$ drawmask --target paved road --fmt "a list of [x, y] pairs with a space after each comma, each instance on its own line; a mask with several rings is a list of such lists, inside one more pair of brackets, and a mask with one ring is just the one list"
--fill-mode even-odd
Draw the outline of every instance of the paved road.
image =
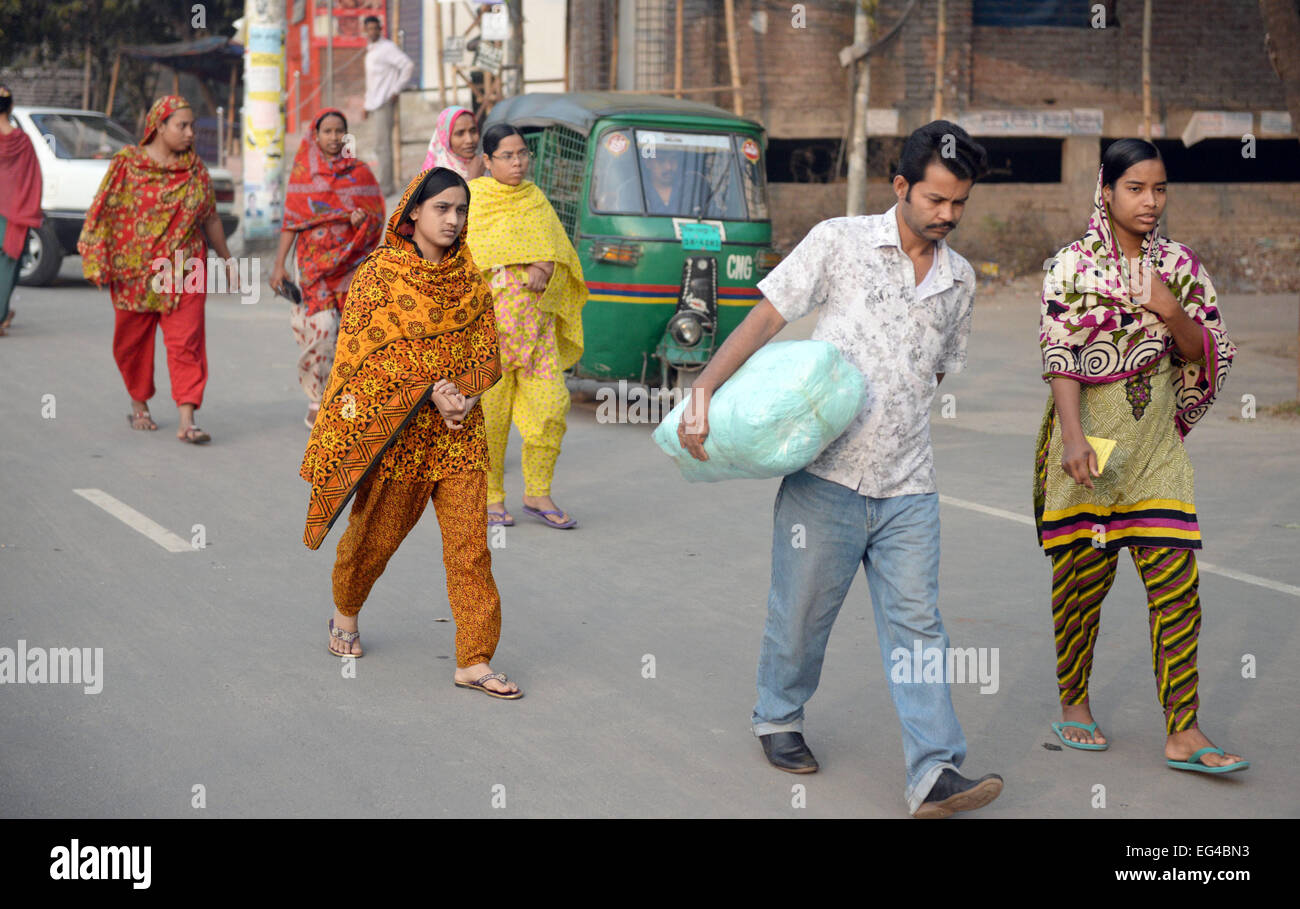
[[[203, 449], [179, 444], [160, 342], [156, 434], [127, 430], [127, 399], [109, 352], [113, 313], [105, 295], [84, 285], [73, 257], [56, 287], [19, 290], [15, 331], [0, 342], [0, 646], [103, 648], [102, 692], [66, 684], [0, 685], [0, 816], [133, 816], [905, 816], [900, 735], [884, 683], [865, 582], [859, 574], [831, 640], [822, 687], [809, 706], [807, 736], [824, 770], [798, 779], [769, 768], [748, 725], [767, 589], [773, 480], [689, 486], [649, 440], [650, 426], [599, 424], [592, 400], [575, 401], [554, 492], [582, 527], [562, 534], [531, 523], [510, 529], [493, 562], [504, 603], [504, 637], [494, 663], [527, 689], [524, 701], [502, 703], [451, 687], [453, 648], [437, 530], [431, 515], [412, 533], [375, 589], [361, 622], [367, 654], [349, 679], [325, 649], [334, 540], [314, 554], [300, 544], [307, 489], [296, 473], [306, 436], [287, 311], [264, 287], [260, 304], [213, 297], [206, 311], [211, 380], [201, 420], [215, 441]], [[1300, 423], [1273, 418], [1237, 419], [1246, 393], [1263, 405], [1291, 396], [1294, 374], [1295, 298], [1229, 297], [1224, 312], [1243, 350], [1223, 401], [1189, 439], [1205, 535], [1204, 628], [1200, 648], [1202, 723], [1211, 737], [1254, 761], [1237, 779], [1192, 778], [1164, 768], [1141, 585], [1127, 561], [1105, 611], [1094, 682], [1093, 703], [1114, 747], [1104, 754], [1056, 751], [1048, 725], [1056, 716], [1046, 565], [1027, 520], [1031, 443], [1046, 391], [1037, 377], [1033, 286], [981, 295], [967, 371], [944, 382], [956, 413], [945, 419], [936, 401], [933, 429], [943, 505], [942, 608], [954, 645], [998, 648], [998, 691], [954, 685], [954, 699], [969, 740], [968, 773], [1002, 772], [1008, 787], [985, 816], [1148, 817], [1191, 811], [1207, 818], [1300, 814], [1294, 714], [1300, 605]], [[173, 553], [72, 490], [98, 489], [188, 542], [201, 524], [207, 548]], [[517, 438], [506, 471], [512, 505], [521, 495]], [[806, 808], [791, 807], [793, 785], [806, 785]], [[1254, 657], [1257, 678], [1242, 678], [1243, 655]], [[1096, 784], [1105, 786], [1106, 808], [1093, 808]], [[642, 677], [645, 656], [654, 655], [655, 678]], [[191, 807], [200, 784], [207, 807]]]

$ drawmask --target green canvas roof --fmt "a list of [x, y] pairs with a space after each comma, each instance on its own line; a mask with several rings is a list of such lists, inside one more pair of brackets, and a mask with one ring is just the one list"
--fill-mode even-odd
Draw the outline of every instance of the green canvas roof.
[[761, 129], [761, 124], [714, 105], [693, 101], [653, 95], [639, 95], [611, 92], [571, 92], [567, 93], [532, 93], [511, 97], [495, 104], [484, 126], [504, 121], [520, 127], [562, 124], [584, 135], [588, 134], [597, 120], [612, 115], [635, 114], [704, 116], [732, 121]]

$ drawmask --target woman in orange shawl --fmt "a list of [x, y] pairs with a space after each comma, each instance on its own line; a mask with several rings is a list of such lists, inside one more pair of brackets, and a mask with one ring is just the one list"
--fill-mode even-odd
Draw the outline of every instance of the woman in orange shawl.
[[146, 404], [156, 391], [153, 381], [154, 345], [157, 328], [162, 328], [174, 400], [179, 410], [178, 440], [191, 443], [210, 442], [210, 436], [194, 424], [194, 411], [200, 408], [208, 374], [204, 336], [205, 264], [208, 243], [226, 263], [230, 289], [238, 288], [237, 269], [227, 246], [207, 169], [193, 149], [195, 115], [186, 100], [173, 94], [159, 99], [151, 108], [140, 145], [123, 147], [113, 158], [87, 214], [78, 244], [85, 277], [98, 287], [107, 283], [116, 312], [113, 352], [133, 404], [128, 423], [136, 430], [157, 430]]
[[312, 485], [304, 542], [316, 550], [349, 501], [354, 500], [333, 570], [334, 615], [329, 624], [331, 654], [361, 657], [356, 618], [374, 582], [431, 499], [439, 519], [450, 606], [456, 623], [457, 685], [509, 700], [523, 696], [519, 688], [489, 666], [500, 635], [500, 598], [493, 578], [487, 540], [486, 504], [488, 455], [479, 396], [501, 377], [491, 292], [465, 248], [464, 235], [470, 192], [463, 178], [446, 168], [423, 171], [406, 189], [379, 248], [358, 268], [347, 295], [333, 367], [299, 474]]
[[[306, 423], [311, 428], [333, 363], [339, 318], [354, 271], [382, 239], [384, 220], [384, 199], [371, 170], [345, 147], [347, 121], [342, 112], [332, 108], [321, 112], [313, 123], [312, 133], [304, 138], [295, 157], [285, 197], [285, 215], [270, 286], [292, 302], [291, 326], [301, 351], [298, 367], [300, 384], [309, 401]], [[301, 301], [295, 301], [286, 285], [285, 260], [296, 239]]]

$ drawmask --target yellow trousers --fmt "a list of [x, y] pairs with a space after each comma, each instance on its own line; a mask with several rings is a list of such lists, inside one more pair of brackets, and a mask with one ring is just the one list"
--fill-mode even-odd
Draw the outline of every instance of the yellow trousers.
[[511, 421], [517, 427], [523, 440], [521, 456], [526, 495], [532, 497], [549, 496], [555, 464], [560, 452], [562, 438], [566, 429], [566, 415], [572, 402], [562, 376], [543, 379], [524, 375], [520, 369], [508, 370], [500, 380], [483, 394], [481, 401], [484, 415], [490, 465], [488, 473], [487, 504], [505, 502], [504, 462]]

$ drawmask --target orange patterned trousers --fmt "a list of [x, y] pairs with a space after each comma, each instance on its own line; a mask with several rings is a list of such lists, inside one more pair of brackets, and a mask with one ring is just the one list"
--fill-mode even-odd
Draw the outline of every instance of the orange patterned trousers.
[[438, 481], [365, 479], [357, 489], [345, 532], [339, 541], [333, 575], [333, 599], [340, 614], [356, 615], [393, 554], [419, 519], [428, 503], [432, 500], [441, 532], [449, 601], [456, 627], [457, 666], [462, 668], [491, 660], [499, 640], [501, 622], [500, 597], [491, 572], [491, 555], [487, 544], [486, 473], [482, 470], [446, 476]]

